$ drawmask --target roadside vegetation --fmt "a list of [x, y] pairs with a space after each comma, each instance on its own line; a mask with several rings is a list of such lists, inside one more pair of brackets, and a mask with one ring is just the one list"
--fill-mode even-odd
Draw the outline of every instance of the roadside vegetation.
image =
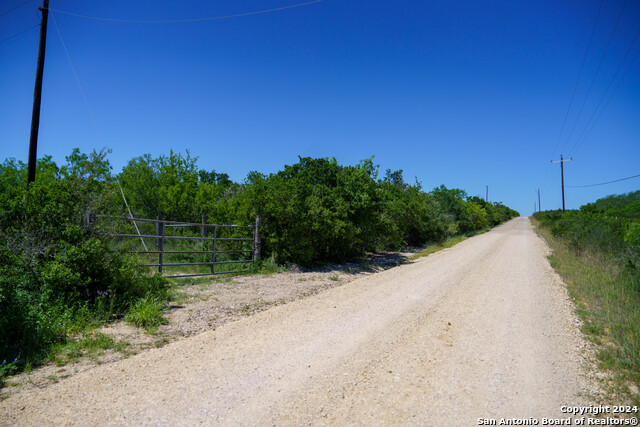
[[640, 403], [640, 295], [640, 191], [604, 198], [583, 206], [579, 210], [563, 212], [559, 211], [538, 212], [534, 216], [539, 225], [538, 230], [554, 250], [549, 261], [567, 284], [570, 295], [575, 301], [578, 313], [584, 323], [582, 329], [585, 334], [596, 346], [600, 368], [609, 374], [608, 385], [610, 394], [615, 398], [622, 397], [636, 405]]
[[[127, 216], [123, 193], [135, 217], [198, 222], [204, 217], [209, 224], [254, 224], [256, 215], [262, 215], [263, 263], [251, 268], [254, 273], [276, 272], [288, 263], [304, 265], [343, 261], [369, 252], [400, 249], [408, 245], [441, 244], [456, 236], [472, 233], [492, 227], [519, 214], [508, 207], [468, 196], [463, 190], [441, 186], [426, 192], [418, 182], [411, 184], [405, 182], [401, 171], [387, 170], [381, 179], [372, 159], [366, 159], [354, 166], [340, 166], [334, 158], [304, 158], [274, 174], [249, 173], [242, 183], [232, 182], [227, 174], [199, 169], [196, 159], [188, 154], [173, 153], [155, 158], [147, 155], [132, 159], [118, 175], [113, 174], [105, 152], [85, 154], [75, 149], [61, 167], [46, 156], [38, 160], [36, 180], [26, 191], [26, 164], [7, 158], [0, 166], [0, 386], [7, 376], [49, 361], [58, 363], [109, 348], [121, 351], [127, 344], [111, 342], [94, 334], [95, 328], [114, 319], [123, 319], [152, 333], [164, 320], [162, 314], [167, 301], [175, 297], [171, 283], [142, 265], [150, 259], [131, 253], [132, 247], [109, 236], [117, 232], [133, 233], [117, 218]], [[185, 256], [185, 262], [199, 261]]]
[[107, 236], [111, 231], [110, 224], [95, 222], [95, 213], [117, 214], [120, 208], [113, 205], [113, 190], [110, 166], [101, 153], [87, 155], [74, 151], [67, 159], [67, 164], [59, 168], [48, 156], [38, 162], [38, 178], [26, 192], [26, 172], [24, 164], [9, 159], [0, 166], [0, 379], [49, 360], [56, 361], [76, 357], [83, 347], [90, 346], [89, 331], [104, 322], [125, 315], [132, 302], [149, 295], [166, 299], [168, 295], [167, 281], [161, 277], [150, 275], [148, 269], [140, 265], [135, 257], [123, 251], [112, 250]]
[[407, 261], [412, 261], [420, 258], [428, 256], [441, 250], [449, 248], [454, 246], [470, 237], [477, 234], [477, 230], [476, 232], [457, 235], [448, 238], [441, 243], [436, 243], [427, 245], [426, 247], [419, 252], [409, 257]]
[[342, 166], [333, 158], [300, 158], [296, 164], [286, 166], [279, 172], [267, 175], [251, 171], [242, 183], [232, 182], [227, 174], [198, 169], [196, 158], [172, 152], [167, 156], [152, 157], [147, 155], [132, 159], [117, 177], [132, 210], [137, 217], [155, 218], [160, 214], [164, 219], [199, 222], [204, 215], [209, 223], [228, 224], [254, 224], [256, 215], [262, 216], [263, 256], [273, 258], [277, 264], [289, 263], [304, 264], [329, 261], [338, 262], [367, 252], [442, 241], [451, 236], [492, 227], [519, 214], [500, 204], [488, 203], [477, 197], [469, 197], [463, 190], [438, 187], [429, 192], [423, 190], [420, 183], [408, 184], [400, 171], [387, 170], [381, 178], [378, 168], [370, 157], [353, 166]]

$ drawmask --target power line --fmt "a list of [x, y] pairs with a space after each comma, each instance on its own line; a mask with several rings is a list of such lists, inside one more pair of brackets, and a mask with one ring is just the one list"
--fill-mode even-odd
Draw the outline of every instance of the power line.
[[592, 80], [584, 100], [564, 145], [563, 146], [563, 150], [568, 143], [580, 117], [595, 83], [596, 79], [598, 75], [607, 53], [611, 44], [612, 39], [616, 32], [620, 21], [626, 6], [628, 0], [625, 0], [622, 8], [619, 14], [612, 32], [609, 38], [606, 46], [602, 56]]
[[[622, 78], [619, 80], [617, 85], [597, 117], [592, 124], [591, 127], [584, 136], [583, 141], [593, 129], [598, 121], [601, 117], [606, 109], [606, 108], [614, 96], [617, 91], [620, 87], [622, 82], [637, 60], [640, 56], [640, 50], [639, 50], [633, 60], [629, 65]], [[581, 146], [581, 145], [576, 149], [576, 153]]]
[[[636, 34], [623, 59], [620, 63], [606, 90], [599, 101], [594, 111], [588, 121], [585, 127], [572, 147], [570, 151], [574, 155], [584, 142], [587, 136], [595, 126], [596, 123], [601, 116], [620, 86], [621, 82], [625, 79], [629, 71], [640, 55], [640, 49], [636, 54], [629, 64], [622, 77], [618, 82], [615, 88], [604, 105], [602, 109], [598, 112], [600, 105], [608, 93], [610, 88], [632, 49], [640, 33], [640, 28]], [[597, 118], [592, 122], [593, 117], [598, 113]]]
[[1, 17], [23, 6], [31, 2], [33, 0], [28, 0], [0, 14], [0, 18]]
[[[100, 140], [102, 143], [102, 138], [97, 126], [94, 116], [88, 102], [84, 91], [79, 79], [75, 68], [72, 62], [69, 54], [56, 21], [54, 14], [52, 13], [51, 15], [59, 37], [74, 75], [78, 86], [82, 95], [85, 105], [88, 111], [92, 121], [93, 125]], [[50, 12], [53, 9], [49, 9]]]
[[598, 186], [613, 183], [627, 180], [635, 178], [640, 177], [640, 175], [636, 175], [634, 176], [628, 177], [611, 181], [595, 184], [588, 185], [572, 186], [567, 186], [565, 187], [577, 188], [581, 188]]
[[[604, 0], [601, 0], [587, 46], [582, 60], [577, 79], [572, 92], [570, 101], [562, 123], [561, 129], [559, 134], [551, 157], [555, 157], [558, 147], [562, 138], [568, 116], [572, 106], [581, 77], [586, 59], [587, 59], [600, 15]], [[543, 179], [543, 185], [546, 183], [551, 164], [548, 164]]]
[[276, 8], [256, 11], [236, 14], [221, 16], [202, 18], [175, 20], [142, 20], [120, 19], [115, 19], [83, 15], [54, 9], [48, 9], [51, 11], [72, 16], [89, 19], [112, 22], [135, 23], [180, 23], [195, 22], [217, 20], [247, 16], [274, 12], [308, 5], [325, 1], [323, 0], [315, 0], [307, 2]]
[[597, 13], [588, 44], [581, 64], [576, 82], [573, 89], [569, 105], [566, 112], [563, 120], [561, 129], [559, 137], [553, 152], [552, 157], [554, 157], [563, 133], [570, 110], [572, 106], [576, 91], [581, 78], [582, 73], [591, 45], [593, 38], [597, 25], [601, 11], [604, 0], [601, 0]]
[[20, 35], [26, 32], [39, 26], [40, 25], [39, 23], [30, 27], [4, 39], [0, 40], [0, 43], [2, 43]]

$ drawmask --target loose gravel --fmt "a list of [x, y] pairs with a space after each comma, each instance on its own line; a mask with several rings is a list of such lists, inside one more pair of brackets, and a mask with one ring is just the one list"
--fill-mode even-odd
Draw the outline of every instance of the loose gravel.
[[[548, 264], [545, 244], [535, 235], [527, 218], [518, 218], [485, 234], [468, 239], [454, 247], [386, 271], [368, 275], [286, 304], [267, 303], [268, 292], [258, 298], [271, 308], [233, 321], [216, 326], [215, 315], [182, 333], [191, 336], [122, 360], [93, 368], [45, 388], [24, 390], [0, 403], [0, 423], [15, 425], [266, 425], [370, 425], [477, 425], [477, 418], [566, 418], [560, 407], [597, 403], [599, 391], [588, 370], [589, 348], [579, 331], [579, 325], [564, 285]], [[224, 302], [222, 288], [201, 303], [217, 298]], [[203, 320], [208, 316], [194, 307], [190, 315]], [[277, 289], [278, 275], [269, 276]]]

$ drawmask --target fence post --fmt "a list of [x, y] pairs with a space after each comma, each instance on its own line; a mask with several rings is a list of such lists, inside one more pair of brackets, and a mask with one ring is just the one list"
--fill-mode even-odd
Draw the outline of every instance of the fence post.
[[202, 215], [202, 223], [204, 225], [200, 228], [202, 228], [202, 236], [203, 238], [207, 238], [208, 234], [208, 230], [206, 226], [205, 228], [205, 224], [207, 223], [207, 215]]
[[157, 249], [159, 252], [159, 260], [158, 265], [159, 263], [158, 270], [161, 275], [163, 271], [163, 262], [164, 240], [165, 231], [164, 226], [164, 222], [162, 222], [160, 214], [157, 217], [158, 222], [157, 223], [157, 235], [159, 236], [157, 240]]
[[254, 264], [260, 261], [261, 245], [261, 236], [259, 230], [261, 223], [261, 216], [257, 214], [256, 218], [256, 222], [254, 232], [253, 256]]
[[216, 247], [217, 231], [217, 227], [214, 226], [213, 236], [212, 253], [212, 258], [211, 273], [214, 274], [215, 272], [215, 265]]

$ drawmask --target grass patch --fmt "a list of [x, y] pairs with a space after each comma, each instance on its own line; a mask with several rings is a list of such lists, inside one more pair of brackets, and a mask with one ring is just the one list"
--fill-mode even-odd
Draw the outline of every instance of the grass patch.
[[637, 272], [631, 271], [618, 263], [607, 254], [597, 253], [591, 250], [578, 250], [565, 240], [554, 236], [548, 228], [541, 226], [537, 220], [532, 218], [532, 222], [539, 235], [545, 239], [554, 252], [549, 258], [552, 266], [565, 281], [569, 294], [574, 301], [577, 313], [583, 321], [582, 331], [588, 339], [595, 344], [599, 368], [611, 375], [606, 384], [612, 399], [623, 399], [631, 405], [640, 405], [640, 394], [637, 390], [640, 386], [640, 296], [636, 290]]
[[207, 285], [211, 284], [215, 280], [214, 276], [204, 276], [200, 277], [195, 277], [173, 278], [167, 279], [170, 283], [181, 286]]
[[102, 333], [84, 332], [81, 336], [75, 339], [71, 337], [64, 342], [55, 343], [51, 348], [49, 355], [49, 360], [59, 366], [77, 362], [80, 358], [85, 357], [95, 358], [104, 354], [105, 351], [109, 349], [123, 353], [128, 345], [123, 339], [117, 342], [109, 335]]
[[364, 271], [366, 271], [373, 270], [374, 266], [370, 259], [366, 258], [363, 258], [360, 262], [360, 269]]
[[262, 260], [253, 267], [253, 272], [261, 274], [272, 274], [277, 273], [284, 272], [288, 269], [283, 265], [277, 264], [274, 258], [270, 257]]
[[213, 282], [222, 283], [238, 283], [233, 279], [239, 276], [260, 274], [261, 275], [267, 275], [277, 273], [286, 272], [288, 267], [276, 263], [272, 257], [256, 263], [249, 261], [245, 263], [237, 264], [216, 264], [216, 273], [222, 273], [228, 270], [228, 273], [222, 274], [213, 274], [209, 275], [210, 267], [206, 266], [196, 266], [183, 268], [179, 271], [165, 271], [164, 275], [185, 274], [207, 274], [206, 276], [198, 277], [173, 277], [166, 279], [171, 283], [175, 285], [208, 285]]
[[160, 299], [150, 295], [148, 295], [132, 303], [128, 312], [125, 317], [125, 321], [136, 326], [145, 328], [149, 333], [153, 333], [159, 325], [168, 323], [168, 320], [163, 317], [163, 313], [165, 309], [164, 302]]
[[[211, 265], [187, 266], [165, 266], [162, 274], [167, 280], [179, 282], [184, 281], [211, 281], [211, 277], [216, 277], [220, 276], [248, 274], [259, 272], [257, 266], [251, 261], [247, 261], [242, 263], [228, 264], [220, 264], [216, 263], [215, 268], [215, 274], [211, 274]], [[210, 262], [210, 259], [193, 259], [187, 261], [194, 262]], [[203, 276], [192, 276], [180, 277], [180, 275], [188, 275], [195, 274]], [[144, 258], [138, 258], [141, 262]], [[165, 260], [167, 263], [172, 261]]]
[[234, 279], [234, 276], [225, 276], [223, 277], [217, 277], [215, 280], [216, 283], [231, 284], [236, 284], [241, 283]]
[[251, 307], [249, 304], [245, 304], [241, 309], [241, 314], [245, 316], [249, 316], [251, 313]]
[[156, 348], [160, 348], [167, 344], [171, 342], [171, 339], [168, 337], [164, 337], [154, 343], [154, 347]]
[[428, 245], [425, 249], [409, 257], [406, 261], [413, 261], [423, 257], [429, 256], [429, 255], [444, 249], [449, 248], [465, 240], [471, 236], [463, 235], [458, 235], [447, 238], [443, 243], [439, 244]]

